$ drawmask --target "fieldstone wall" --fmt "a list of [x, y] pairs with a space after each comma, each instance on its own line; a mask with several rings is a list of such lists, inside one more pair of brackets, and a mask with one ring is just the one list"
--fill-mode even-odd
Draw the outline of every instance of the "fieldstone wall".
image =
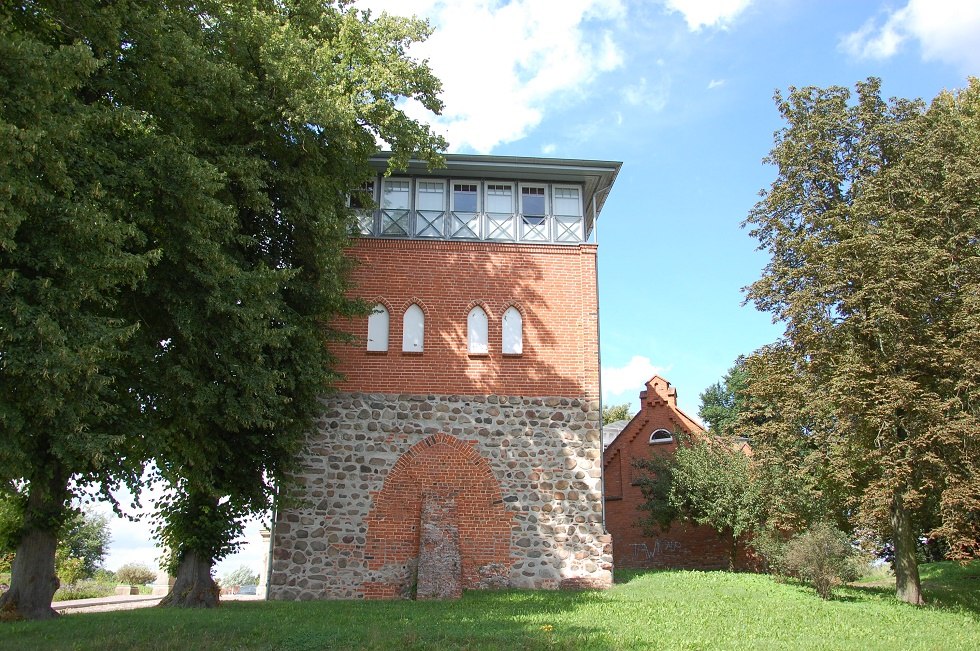
[[505, 587], [554, 588], [608, 587], [611, 581], [611, 539], [602, 526], [600, 415], [597, 402], [563, 397], [406, 395], [346, 393], [323, 399], [324, 410], [299, 460], [296, 481], [278, 510], [269, 597], [274, 599], [373, 598], [411, 597], [415, 591], [423, 494], [446, 494], [453, 500], [459, 530], [463, 588]]

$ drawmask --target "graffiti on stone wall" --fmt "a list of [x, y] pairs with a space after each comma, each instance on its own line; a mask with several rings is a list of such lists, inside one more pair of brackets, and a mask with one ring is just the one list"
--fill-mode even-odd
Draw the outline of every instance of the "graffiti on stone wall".
[[668, 540], [656, 539], [652, 551], [646, 543], [639, 543], [631, 544], [634, 561], [653, 560], [659, 553], [673, 553], [681, 550], [681, 542], [674, 540]]

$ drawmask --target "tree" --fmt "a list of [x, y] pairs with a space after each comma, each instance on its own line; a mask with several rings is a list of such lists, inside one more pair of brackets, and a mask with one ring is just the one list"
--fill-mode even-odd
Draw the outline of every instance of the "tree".
[[183, 155], [194, 157], [202, 175], [186, 179], [209, 190], [187, 198], [162, 195], [184, 217], [178, 222], [154, 222], [145, 229], [162, 256], [133, 295], [133, 308], [142, 318], [140, 358], [146, 360], [139, 388], [155, 433], [150, 450], [161, 478], [171, 490], [161, 506], [160, 539], [171, 554], [167, 563], [176, 580], [163, 606], [214, 606], [219, 595], [211, 575], [214, 563], [235, 549], [247, 516], [269, 510], [276, 483], [283, 483], [320, 408], [319, 398], [335, 379], [327, 343], [340, 337], [330, 321], [359, 311], [359, 304], [347, 296], [345, 245], [355, 226], [346, 195], [374, 173], [368, 162], [380, 138], [393, 148], [392, 165], [405, 164], [411, 153], [434, 161], [444, 142], [396, 108], [400, 98], [409, 97], [436, 111], [438, 83], [425, 65], [405, 56], [406, 47], [429, 34], [425, 23], [382, 15], [378, 20], [345, 5], [306, 0], [284, 3], [269, 0], [248, 8], [228, 9], [224, 3], [194, 3], [180, 10], [152, 9], [139, 22], [160, 25], [152, 31], [167, 35], [166, 57], [146, 51], [133, 55], [131, 79], [119, 90], [119, 100], [153, 114], [164, 132], [180, 134]]
[[225, 586], [236, 586], [257, 585], [260, 577], [259, 573], [253, 571], [247, 565], [243, 565], [222, 577], [221, 583]]
[[383, 139], [393, 150], [392, 165], [404, 165], [413, 153], [434, 162], [445, 143], [397, 108], [401, 98], [411, 97], [438, 111], [438, 84], [426, 67], [404, 54], [410, 44], [428, 34], [424, 23], [382, 16], [375, 21], [343, 3], [263, 0], [245, 5], [216, 2], [113, 3], [22, 2], [0, 6], [0, 271], [0, 415], [6, 440], [0, 450], [0, 485], [14, 486], [21, 517], [10, 591], [0, 597], [0, 607], [28, 618], [53, 617], [50, 601], [56, 587], [55, 550], [75, 486], [99, 485], [107, 497], [121, 481], [136, 489], [145, 459], [155, 456], [161, 476], [176, 489], [162, 537], [174, 551], [178, 599], [191, 604], [214, 587], [209, 572], [197, 572], [231, 549], [242, 515], [268, 506], [275, 478], [288, 464], [332, 375], [324, 342], [335, 335], [328, 322], [358, 307], [347, 297], [342, 252], [351, 224], [344, 197], [370, 173], [365, 161]]
[[111, 541], [111, 533], [108, 517], [104, 514], [86, 510], [74, 511], [69, 517], [65, 527], [60, 536], [59, 548], [64, 548], [69, 557], [81, 559], [82, 563], [82, 578], [92, 577], [101, 566], [108, 552], [108, 547]]
[[611, 405], [607, 406], [602, 409], [602, 420], [604, 425], [623, 420], [630, 420], [632, 416], [629, 402], [617, 405]]
[[878, 79], [858, 84], [855, 103], [845, 87], [792, 89], [775, 100], [786, 125], [778, 134], [769, 161], [778, 167], [777, 178], [745, 221], [771, 258], [759, 280], [749, 287], [748, 298], [786, 324], [784, 339], [751, 360], [752, 395], [772, 419], [751, 432], [753, 440], [787, 455], [799, 470], [814, 474], [820, 491], [855, 525], [877, 532], [894, 543], [897, 595], [907, 603], [923, 603], [915, 555], [916, 539], [923, 534], [946, 538], [954, 558], [967, 558], [980, 553], [980, 483], [977, 426], [980, 384], [980, 217], [980, 83], [975, 79], [960, 93], [941, 93], [928, 108], [920, 101], [881, 100]]
[[16, 549], [10, 589], [0, 597], [0, 609], [31, 618], [55, 617], [49, 603], [58, 585], [54, 566], [58, 534], [68, 515], [73, 486], [96, 483], [106, 494], [121, 480], [135, 486], [143, 461], [133, 453], [132, 442], [138, 439], [138, 402], [128, 388], [129, 363], [128, 348], [138, 327], [137, 315], [120, 310], [121, 294], [140, 281], [157, 254], [147, 247], [135, 222], [153, 207], [136, 200], [152, 181], [146, 167], [162, 143], [143, 114], [98, 96], [92, 84], [103, 62], [93, 47], [106, 24], [102, 22], [111, 9], [98, 9], [93, 2], [62, 4], [77, 20], [62, 20], [55, 9], [32, 2], [0, 4], [0, 297], [0, 423], [4, 435], [0, 453], [0, 484], [18, 511], [18, 527], [7, 539]]
[[158, 575], [150, 567], [143, 563], [127, 563], [120, 567], [115, 573], [115, 578], [120, 584], [133, 585], [145, 585], [155, 580]]
[[708, 427], [711, 433], [717, 436], [732, 437], [738, 436], [736, 425], [738, 421], [744, 399], [744, 391], [748, 381], [746, 372], [744, 368], [745, 358], [740, 356], [721, 381], [710, 386], [700, 395], [701, 403], [698, 415]]
[[734, 571], [739, 543], [762, 522], [763, 493], [753, 474], [750, 459], [736, 441], [704, 436], [690, 437], [677, 433], [679, 444], [673, 455], [653, 454], [649, 459], [636, 461], [637, 467], [646, 472], [639, 482], [645, 501], [641, 508], [646, 514], [639, 523], [649, 530], [656, 527], [666, 530], [677, 520], [711, 527], [720, 535], [731, 539], [729, 567]]

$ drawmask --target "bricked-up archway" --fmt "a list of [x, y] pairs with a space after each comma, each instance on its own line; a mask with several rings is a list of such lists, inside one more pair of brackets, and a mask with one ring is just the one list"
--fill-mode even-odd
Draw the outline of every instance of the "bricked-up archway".
[[[373, 506], [366, 520], [366, 543], [365, 556], [369, 570], [380, 570], [386, 566], [411, 564], [419, 552], [419, 525], [424, 493], [436, 493], [454, 498], [458, 519], [463, 588], [471, 589], [506, 580], [512, 563], [511, 550], [512, 515], [505, 507], [499, 484], [488, 463], [474, 448], [475, 444], [441, 433], [425, 438], [402, 455], [392, 467], [380, 491], [373, 495]], [[367, 598], [392, 598], [404, 593], [405, 586], [368, 582], [361, 586]]]

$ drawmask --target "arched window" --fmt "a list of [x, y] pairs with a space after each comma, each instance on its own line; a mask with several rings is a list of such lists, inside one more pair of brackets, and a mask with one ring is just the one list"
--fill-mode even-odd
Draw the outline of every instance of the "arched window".
[[657, 429], [650, 435], [649, 444], [660, 444], [673, 442], [673, 436], [667, 429]]
[[505, 311], [502, 321], [502, 352], [506, 354], [521, 355], [523, 350], [522, 315], [515, 307], [510, 307]]
[[475, 306], [470, 311], [468, 315], [468, 349], [470, 354], [488, 354], [488, 317], [485, 311], [479, 306]]
[[389, 338], [389, 314], [384, 305], [379, 303], [374, 306], [368, 320], [367, 350], [374, 352], [383, 352], [388, 350]]
[[403, 345], [402, 350], [405, 352], [423, 352], [424, 330], [424, 321], [425, 317], [423, 311], [418, 305], [413, 303], [406, 311], [403, 318]]

